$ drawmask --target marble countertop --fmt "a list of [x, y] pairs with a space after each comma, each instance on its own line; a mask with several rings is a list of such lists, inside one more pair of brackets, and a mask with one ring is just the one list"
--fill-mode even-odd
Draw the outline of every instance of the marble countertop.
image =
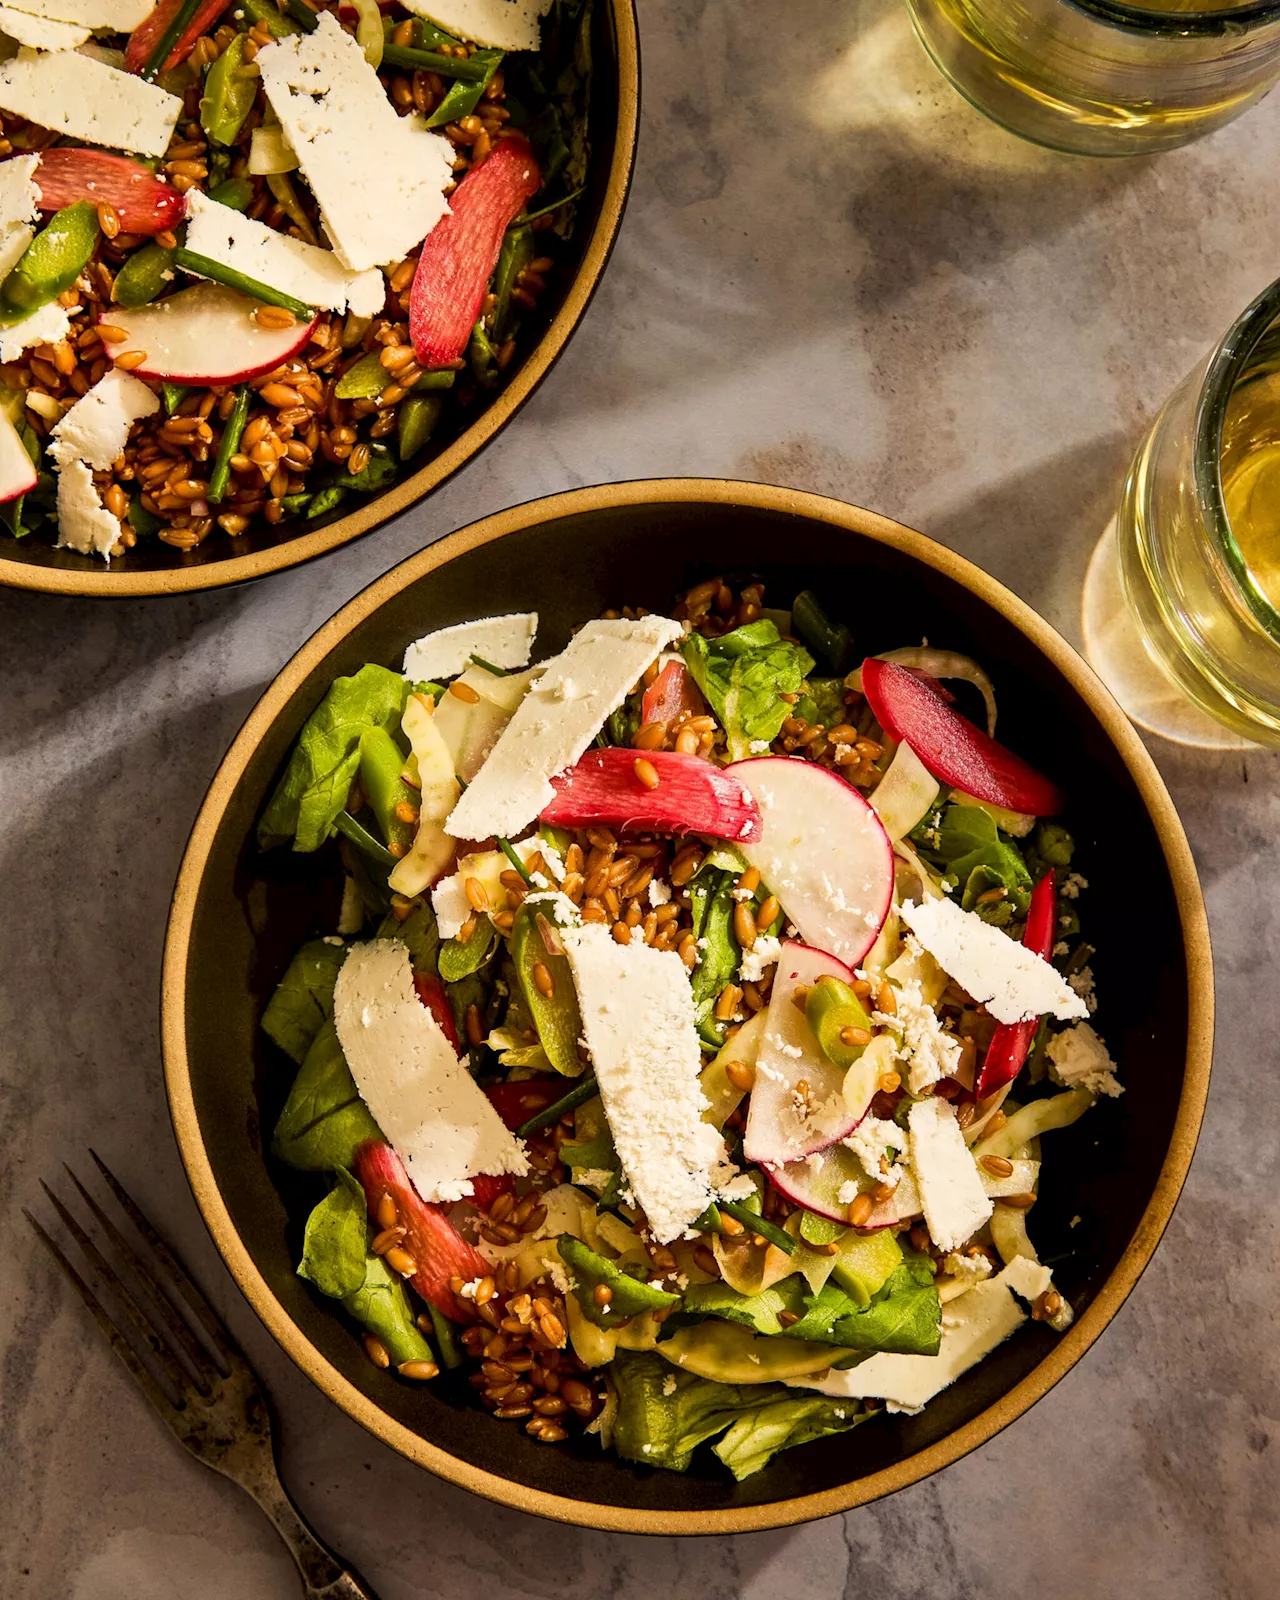
[[22, 1222], [19, 1209], [92, 1141], [184, 1252], [262, 1374], [282, 1416], [284, 1476], [306, 1512], [388, 1600], [556, 1596], [558, 1600], [640, 1600], [655, 1592], [766, 1600], [796, 1595], [1067, 1600], [1097, 1592], [1163, 1600], [1274, 1596], [1278, 1563], [1280, 1098], [1270, 1090], [1280, 1012], [1277, 758], [1151, 745], [1188, 827], [1207, 897], [1216, 949], [1220, 1024], [1209, 1113], [1189, 1183], [1156, 1260], [1099, 1344], [1035, 1410], [959, 1465], [887, 1501], [807, 1528], [732, 1538], [645, 1541], [559, 1527], [475, 1500], [402, 1461], [330, 1406], [289, 1364], [241, 1300], [205, 1234], [179, 1167], [162, 1091], [155, 1007], [167, 901], [190, 822], [216, 764], [249, 707], [292, 651], [360, 587], [429, 540], [501, 506], [590, 481], [689, 473], [769, 480], [850, 499], [921, 528], [994, 572], [1076, 641], [1083, 574], [1135, 444], [1166, 392], [1280, 266], [1280, 96], [1201, 144], [1150, 161], [1092, 162], [1039, 152], [986, 123], [939, 80], [890, 0], [672, 0], [643, 7], [644, 113], [636, 188], [612, 267], [572, 348], [508, 434], [426, 506], [323, 562], [235, 593], [104, 604], [0, 593], [0, 1037], [0, 1240], [0, 1593], [12, 1600], [294, 1600], [300, 1588], [283, 1546], [246, 1497], [181, 1456], [147, 1411]]

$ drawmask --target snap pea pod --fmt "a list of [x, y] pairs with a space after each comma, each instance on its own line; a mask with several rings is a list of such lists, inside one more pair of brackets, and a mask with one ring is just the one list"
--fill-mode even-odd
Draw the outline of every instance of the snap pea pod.
[[274, 39], [284, 38], [302, 31], [299, 25], [291, 17], [283, 15], [271, 0], [241, 0], [241, 7], [250, 25], [264, 23]]
[[398, 409], [398, 444], [400, 461], [407, 461], [424, 447], [430, 438], [443, 408], [443, 398], [438, 394], [414, 395], [407, 396]]
[[252, 395], [251, 387], [246, 384], [238, 388], [233, 409], [224, 426], [211, 476], [207, 499], [211, 502], [219, 502], [224, 496], [229, 483], [231, 457], [238, 450], [245, 426]]
[[184, 398], [191, 392], [191, 388], [187, 385], [165, 382], [162, 386], [163, 403], [166, 415], [172, 417], [177, 411]]
[[546, 1056], [556, 1071], [567, 1077], [579, 1077], [585, 1067], [578, 1050], [578, 1041], [582, 1034], [582, 1020], [570, 966], [557, 930], [558, 924], [549, 902], [534, 901], [523, 904], [515, 914], [511, 935], [511, 951], [518, 987], [531, 1017]]
[[55, 299], [73, 285], [92, 254], [100, 234], [96, 208], [89, 201], [79, 201], [56, 212], [27, 248], [0, 287], [0, 315], [10, 318], [22, 317]]
[[334, 392], [338, 399], [374, 398], [383, 391], [391, 380], [389, 372], [382, 364], [379, 351], [372, 351], [362, 357], [337, 380]]
[[589, 1073], [567, 1093], [558, 1100], [534, 1113], [514, 1130], [519, 1138], [528, 1138], [554, 1125], [567, 1112], [584, 1104], [598, 1094], [598, 1086], [594, 1073]]
[[831, 621], [811, 591], [805, 590], [796, 595], [792, 608], [792, 620], [795, 631], [832, 672], [839, 673], [846, 671], [853, 655], [853, 639], [847, 627]]
[[181, 248], [175, 252], [174, 260], [176, 265], [197, 275], [223, 284], [253, 299], [288, 310], [300, 321], [310, 324], [315, 314], [311, 307], [297, 298], [263, 283], [200, 253]]
[[861, 1056], [870, 1040], [872, 1022], [853, 989], [839, 979], [829, 975], [821, 978], [810, 988], [805, 1004], [806, 1018], [823, 1054], [838, 1068], [847, 1069]]
[[247, 35], [238, 33], [224, 51], [209, 67], [199, 108], [199, 121], [212, 143], [226, 147], [234, 144], [255, 101], [260, 75], [256, 67], [244, 61], [244, 51]]
[[425, 392], [448, 390], [453, 387], [456, 380], [456, 372], [446, 368], [428, 370], [422, 373], [414, 385], [415, 390]]
[[487, 74], [478, 81], [459, 79], [452, 84], [439, 105], [427, 121], [426, 126], [430, 129], [444, 126], [472, 113], [482, 97], [503, 59], [503, 51], [478, 48], [469, 59], [473, 62], [487, 60], [490, 64]]
[[490, 319], [494, 342], [502, 344], [508, 336], [513, 318], [512, 292], [521, 271], [533, 258], [533, 235], [529, 228], [508, 231], [504, 236], [495, 270], [492, 289], [495, 303]]
[[420, 796], [402, 779], [405, 755], [387, 729], [381, 726], [373, 726], [364, 730], [359, 739], [360, 780], [391, 853], [398, 858], [411, 847], [416, 829], [416, 821], [400, 814], [411, 810], [416, 818]]

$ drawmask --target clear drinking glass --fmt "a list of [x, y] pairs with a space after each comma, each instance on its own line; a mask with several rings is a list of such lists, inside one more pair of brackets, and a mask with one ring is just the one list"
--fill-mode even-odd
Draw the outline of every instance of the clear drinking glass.
[[1280, 280], [1260, 294], [1166, 403], [1137, 453], [1126, 480], [1115, 529], [1120, 581], [1148, 654], [1183, 693], [1218, 722], [1251, 740], [1280, 746]]
[[1074, 153], [1116, 156], [1153, 153], [1186, 143], [1233, 119], [1265, 94], [1280, 77], [1280, 1], [1199, 9], [1122, 4], [1115, 0], [908, 0], [909, 13], [929, 54], [947, 78], [977, 108], [1012, 131], [1044, 145]]

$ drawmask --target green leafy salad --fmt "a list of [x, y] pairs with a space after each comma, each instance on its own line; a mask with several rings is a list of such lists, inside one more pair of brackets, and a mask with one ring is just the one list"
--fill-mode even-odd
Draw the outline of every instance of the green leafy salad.
[[[1073, 1313], [1027, 1233], [1041, 1185], [1041, 1139], [1122, 1088], [1092, 1022], [1093, 979], [1076, 909], [1082, 889], [1057, 785], [994, 739], [996, 700], [987, 672], [968, 656], [921, 646], [858, 659], [852, 637], [805, 591], [786, 610], [765, 608], [763, 586], [710, 579], [684, 593], [668, 617], [629, 610], [587, 621], [558, 654], [538, 653], [536, 614], [495, 616], [442, 628], [409, 645], [400, 672], [375, 663], [335, 682], [305, 724], [258, 824], [261, 847], [315, 854], [317, 875], [343, 889], [280, 979], [261, 1024], [296, 1072], [273, 1134], [273, 1158], [317, 1179], [298, 1272], [339, 1307], [389, 1381], [466, 1383], [484, 1409], [547, 1444], [583, 1429], [636, 1465], [684, 1472], [704, 1443], [738, 1480], [762, 1469], [778, 1451], [850, 1429], [884, 1411], [917, 1411], [1031, 1318], [1061, 1332]], [[984, 706], [983, 726], [961, 713], [956, 691]]]

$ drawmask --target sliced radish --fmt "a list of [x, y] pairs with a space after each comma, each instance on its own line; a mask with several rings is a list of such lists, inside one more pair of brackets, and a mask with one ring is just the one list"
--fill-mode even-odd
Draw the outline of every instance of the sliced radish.
[[845, 1072], [831, 1063], [820, 1049], [803, 1011], [794, 1003], [797, 987], [809, 987], [827, 975], [851, 984], [854, 975], [841, 962], [822, 951], [791, 942], [783, 943], [773, 984], [765, 1029], [760, 1041], [744, 1139], [745, 1157], [769, 1168], [804, 1159], [846, 1137], [859, 1120], [846, 1103], [843, 1092]]
[[0, 504], [19, 498], [36, 487], [38, 476], [29, 454], [15, 426], [6, 414], [0, 411]]
[[1054, 784], [951, 708], [909, 668], [876, 658], [867, 658], [861, 668], [861, 689], [881, 726], [896, 740], [908, 742], [928, 770], [939, 780], [998, 806], [1039, 816], [1053, 815], [1065, 808], [1062, 793]]
[[[909, 1169], [904, 1174], [891, 1195], [875, 1207], [864, 1223], [859, 1225], [859, 1231], [868, 1232], [913, 1221], [922, 1215], [922, 1203], [917, 1184]], [[1039, 1160], [1019, 1159], [1012, 1162], [1012, 1172], [996, 1176], [980, 1167], [979, 1176], [983, 1190], [989, 1198], [1032, 1193], [1038, 1180], [1040, 1165]]]
[[[614, 747], [588, 750], [572, 768], [551, 780], [557, 795], [540, 814], [540, 820], [558, 826], [576, 828], [603, 825], [632, 831], [642, 829], [675, 834], [695, 832], [742, 844], [761, 839], [761, 812], [753, 796], [733, 774], [702, 757], [690, 754]], [[649, 788], [639, 774], [647, 765], [657, 774], [658, 784]]]
[[854, 968], [873, 946], [891, 906], [894, 882], [893, 846], [876, 812], [853, 786], [837, 774], [796, 757], [762, 757], [729, 765], [723, 773], [738, 780], [755, 796], [764, 821], [759, 842], [744, 842], [743, 853], [757, 869], [804, 941]]
[[118, 216], [122, 232], [149, 236], [177, 226], [185, 217], [186, 203], [182, 194], [160, 179], [141, 162], [101, 150], [61, 147], [41, 152], [34, 180], [40, 192], [40, 209], [53, 212], [82, 200], [98, 205], [108, 203]]
[[782, 1196], [807, 1210], [841, 1223], [848, 1222], [849, 1200], [840, 1198], [841, 1191], [849, 1194], [848, 1184], [868, 1188], [869, 1183], [856, 1156], [842, 1144], [838, 1143], [810, 1158], [767, 1169], [769, 1180]]
[[[998, 1024], [989, 1044], [976, 1085], [975, 1097], [982, 1100], [1013, 1081], [1022, 1069], [1040, 1021], [1036, 1016], [1021, 1022]], [[1057, 898], [1053, 874], [1050, 870], [1036, 885], [1030, 897], [1023, 945], [1046, 961], [1050, 960], [1055, 939]]]
[[704, 702], [683, 661], [676, 659], [668, 662], [652, 683], [643, 691], [641, 707], [641, 724], [645, 725], [657, 722], [669, 723], [682, 711], [698, 714], [705, 710]]
[[125, 331], [126, 339], [108, 346], [114, 362], [135, 351], [143, 353], [144, 361], [131, 369], [136, 377], [168, 380], [206, 386], [230, 385], [251, 379], [283, 363], [306, 345], [317, 319], [279, 329], [261, 327], [253, 317], [256, 303], [231, 289], [214, 283], [201, 283], [134, 310], [113, 306], [100, 319]]

